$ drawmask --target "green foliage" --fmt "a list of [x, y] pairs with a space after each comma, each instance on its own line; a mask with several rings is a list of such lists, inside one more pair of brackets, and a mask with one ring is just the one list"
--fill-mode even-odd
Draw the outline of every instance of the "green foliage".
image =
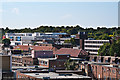
[[69, 39], [71, 40], [65, 40], [64, 43], [71, 43], [74, 47], [76, 44], [75, 39], [73, 38]]
[[98, 51], [98, 55], [107, 56], [120, 56], [120, 40], [115, 41], [114, 39], [112, 44], [108, 43], [107, 43], [100, 47], [100, 49]]
[[76, 69], [76, 66], [75, 61], [71, 61], [69, 58], [65, 63], [64, 66], [65, 64], [66, 70], [72, 70]]
[[98, 55], [107, 56], [109, 55], [110, 43], [107, 43], [103, 45], [103, 47], [102, 45], [98, 51]]
[[69, 40], [65, 40], [64, 43], [71, 43], [71, 41]]
[[11, 43], [10, 41], [11, 40], [6, 38], [2, 40], [2, 44], [3, 43], [5, 47], [9, 47]]
[[108, 35], [113, 35], [113, 38], [114, 37], [118, 35], [120, 35], [120, 27], [116, 28], [115, 27], [111, 28], [101, 27], [103, 28], [98, 27], [97, 29], [89, 28], [85, 28], [87, 29], [80, 27], [82, 26], [77, 25], [75, 26], [56, 26], [58, 27], [50, 26], [40, 26], [36, 28], [32, 29], [31, 28], [17, 29], [9, 29], [7, 26], [5, 30], [4, 28], [4, 32], [7, 33], [29, 33], [38, 32], [42, 33], [49, 32], [60, 32], [67, 33], [71, 35], [77, 34], [79, 32], [88, 32], [88, 36], [89, 38], [93, 38], [98, 40], [99, 38], [99, 40], [102, 39], [110, 39], [112, 36], [110, 36]]

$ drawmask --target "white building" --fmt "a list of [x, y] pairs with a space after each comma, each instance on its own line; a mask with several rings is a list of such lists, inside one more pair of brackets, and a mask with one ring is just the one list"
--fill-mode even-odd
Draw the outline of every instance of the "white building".
[[20, 44], [18, 45], [27, 44], [31, 43], [31, 40], [34, 40], [35, 34], [31, 33], [6, 33], [5, 35], [7, 39], [8, 37], [11, 41], [11, 45], [17, 45]]
[[95, 54], [94, 55], [98, 54], [98, 51], [100, 47], [101, 46], [105, 43], [109, 43], [111, 41], [107, 40], [84, 40], [84, 49], [91, 54]]
[[11, 41], [11, 45], [27, 45], [32, 43], [32, 40], [45, 40], [43, 39], [48, 40], [55, 39], [59, 39], [59, 35], [67, 35], [67, 33], [7, 33], [6, 32], [5, 37], [10, 39]]

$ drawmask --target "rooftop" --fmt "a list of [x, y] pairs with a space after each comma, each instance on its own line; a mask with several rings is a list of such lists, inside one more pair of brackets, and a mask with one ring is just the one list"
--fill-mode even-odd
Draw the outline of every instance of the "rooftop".
[[23, 73], [26, 75], [32, 76], [32, 77], [44, 79], [44, 78], [51, 79], [72, 79], [85, 78], [89, 78], [91, 77], [81, 75], [73, 74], [60, 74], [52, 72], [47, 72], [49, 73]]
[[62, 48], [54, 52], [54, 54], [69, 54], [73, 57], [78, 57], [78, 55], [87, 55], [89, 54], [85, 51], [80, 49], [66, 48]]
[[31, 46], [23, 45], [19, 45], [15, 47], [14, 50], [23, 50], [28, 51], [31, 47], [31, 49], [39, 51], [37, 50], [52, 50], [54, 48], [51, 46]]

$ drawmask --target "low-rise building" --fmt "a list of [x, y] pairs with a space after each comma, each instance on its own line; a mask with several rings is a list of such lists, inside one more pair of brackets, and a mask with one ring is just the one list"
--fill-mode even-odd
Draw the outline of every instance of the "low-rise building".
[[27, 72], [29, 71], [24, 72], [26, 71], [19, 71], [21, 72], [17, 72], [16, 76], [17, 80], [21, 79], [25, 79], [38, 80], [72, 80], [70, 79], [75, 80], [89, 80], [87, 79], [92, 80], [92, 78], [87, 76], [80, 75], [72, 73], [57, 73], [59, 72], [55, 73], [56, 72], [41, 71], [37, 72], [39, 71], [34, 72], [36, 71], [32, 72], [34, 71]]

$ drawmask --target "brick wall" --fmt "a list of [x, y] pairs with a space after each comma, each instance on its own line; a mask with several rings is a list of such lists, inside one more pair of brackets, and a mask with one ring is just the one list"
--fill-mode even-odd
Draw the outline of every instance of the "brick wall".
[[34, 64], [34, 62], [32, 57], [23, 57], [22, 59], [22, 63], [25, 67], [26, 65], [33, 66]]
[[64, 65], [66, 61], [67, 60], [61, 60], [63, 59], [59, 60], [61, 59], [57, 60], [50, 60], [49, 63], [49, 68], [52, 69], [65, 69], [65, 65]]
[[120, 76], [119, 72], [118, 74], [119, 68], [114, 67], [110, 67], [99, 65], [92, 65], [94, 64], [91, 65], [92, 71], [93, 76], [91, 77], [95, 76], [93, 77], [98, 79], [100, 78], [104, 79], [102, 78], [111, 79], [117, 79], [115, 80], [119, 79], [119, 74]]

